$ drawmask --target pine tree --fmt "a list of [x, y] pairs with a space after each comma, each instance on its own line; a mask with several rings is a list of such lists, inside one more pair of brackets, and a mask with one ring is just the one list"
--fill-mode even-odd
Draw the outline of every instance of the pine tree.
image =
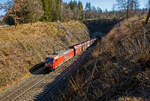
[[91, 11], [91, 3], [89, 2], [87, 2], [85, 8], [86, 10]]
[[116, 0], [118, 8], [122, 11], [126, 11], [126, 17], [128, 18], [130, 13], [132, 12], [133, 14], [133, 10], [135, 14], [136, 12], [136, 11], [139, 7], [139, 1], [137, 0]]
[[86, 12], [85, 13], [85, 18], [91, 18], [91, 3], [89, 2], [87, 2], [85, 8]]
[[137, 10], [139, 8], [139, 4], [138, 0], [128, 0], [128, 4], [129, 10]]
[[78, 8], [80, 12], [80, 18], [78, 19], [82, 20], [83, 18], [83, 6], [81, 1], [79, 1], [78, 4]]
[[52, 19], [52, 0], [42, 0], [43, 2], [44, 14], [43, 19], [47, 21], [51, 21]]
[[55, 21], [60, 20], [60, 10], [61, 4], [61, 0], [55, 0], [55, 16], [54, 20], [57, 20]]
[[116, 0], [118, 8], [123, 11], [125, 11], [127, 7], [127, 1], [125, 0]]
[[78, 7], [80, 11], [83, 11], [83, 6], [81, 1], [78, 2]]
[[68, 5], [69, 5], [70, 9], [73, 10], [76, 8], [77, 8], [78, 5], [76, 1], [73, 1], [71, 0]]

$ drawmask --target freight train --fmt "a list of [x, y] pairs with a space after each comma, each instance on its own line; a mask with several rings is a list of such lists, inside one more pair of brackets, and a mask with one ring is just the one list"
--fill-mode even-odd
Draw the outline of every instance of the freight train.
[[79, 44], [77, 44], [73, 46], [72, 46], [67, 50], [63, 52], [61, 52], [57, 55], [52, 57], [47, 57], [45, 60], [45, 67], [44, 65], [45, 69], [45, 70], [52, 71], [53, 71], [59, 66], [73, 57], [80, 54], [93, 44], [96, 40], [96, 38], [90, 40], [89, 41], [83, 42]]

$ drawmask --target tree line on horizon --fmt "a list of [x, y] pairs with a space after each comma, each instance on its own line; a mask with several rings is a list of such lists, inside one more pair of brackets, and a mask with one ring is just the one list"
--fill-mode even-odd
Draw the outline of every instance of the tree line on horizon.
[[[0, 9], [4, 9], [6, 13], [7, 12], [5, 16], [4, 17], [4, 21], [9, 24], [15, 24], [15, 22], [22, 23], [26, 23], [40, 21], [62, 21], [77, 20], [81, 20], [85, 19], [96, 18], [100, 16], [102, 12], [102, 10], [93, 6], [91, 6], [91, 3], [87, 2], [85, 7], [83, 7], [83, 5], [81, 1], [71, 1], [67, 3], [63, 2], [61, 1], [63, 0], [13, 0], [7, 0], [9, 1], [4, 4], [0, 4]], [[7, 7], [9, 3], [9, 5], [11, 6]]]
[[[114, 8], [112, 8], [112, 11], [106, 11], [108, 10], [102, 11], [100, 7], [98, 7], [92, 6], [90, 2], [87, 2], [84, 8], [83, 5], [81, 1], [71, 0], [70, 2], [66, 3], [61, 1], [63, 0], [7, 0], [9, 1], [5, 3], [7, 4], [0, 4], [0, 9], [4, 9], [7, 13], [4, 18], [5, 22], [11, 24], [15, 24], [15, 22], [22, 23], [26, 23], [40, 21], [60, 21], [79, 20], [91, 19], [100, 18], [115, 18], [124, 17], [128, 18], [137, 14], [142, 14], [142, 11], [143, 10], [139, 9], [139, 1], [137, 0], [116, 0], [117, 4], [115, 5], [115, 9], [117, 6], [118, 10], [114, 10]], [[150, 5], [150, 0], [149, 1], [148, 5]], [[144, 12], [145, 12], [145, 8], [143, 11]]]

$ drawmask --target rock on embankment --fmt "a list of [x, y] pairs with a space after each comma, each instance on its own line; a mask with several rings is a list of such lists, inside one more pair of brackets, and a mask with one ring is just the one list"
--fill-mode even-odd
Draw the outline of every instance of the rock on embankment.
[[25, 74], [29, 73], [29, 69], [35, 65], [43, 61], [47, 54], [50, 53], [54, 53], [60, 50], [62, 50], [70, 46], [81, 42], [89, 39], [89, 34], [87, 29], [85, 25], [77, 21], [73, 21], [69, 22], [62, 23], [50, 22], [46, 23], [42, 22], [39, 22], [31, 24], [27, 24], [19, 25], [15, 28], [14, 26], [6, 28], [1, 28], [0, 31], [0, 88], [3, 88], [7, 86], [12, 84], [12, 82], [16, 81], [22, 78]]

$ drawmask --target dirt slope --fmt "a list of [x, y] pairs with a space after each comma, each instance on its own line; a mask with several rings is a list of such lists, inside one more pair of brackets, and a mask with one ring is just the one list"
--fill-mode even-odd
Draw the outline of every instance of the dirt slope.
[[63, 50], [67, 48], [72, 45], [76, 44], [89, 39], [89, 35], [86, 27], [81, 23], [77, 21], [72, 21], [68, 22], [60, 23], [52, 22], [39, 22], [31, 24], [27, 24], [19, 25], [15, 28], [14, 26], [5, 28], [0, 28], [0, 87], [1, 89], [12, 84], [12, 83], [21, 79], [25, 78], [30, 75], [29, 73], [29, 69], [35, 65], [43, 61], [48, 54], [48, 53], [51, 54], [55, 53], [60, 50]]
[[95, 49], [91, 54], [91, 55], [87, 57], [86, 62], [86, 63], [80, 65], [80, 69], [75, 72], [72, 74], [72, 78], [69, 79], [68, 82], [63, 90], [61, 88], [61, 93], [58, 93], [59, 97], [54, 95], [53, 100], [58, 101], [114, 101], [149, 101], [150, 99], [150, 43], [150, 22], [148, 25], [144, 25], [143, 18], [142, 18], [135, 17], [128, 20], [125, 20], [118, 24], [111, 30], [109, 34], [102, 38], [102, 40], [99, 40]]

